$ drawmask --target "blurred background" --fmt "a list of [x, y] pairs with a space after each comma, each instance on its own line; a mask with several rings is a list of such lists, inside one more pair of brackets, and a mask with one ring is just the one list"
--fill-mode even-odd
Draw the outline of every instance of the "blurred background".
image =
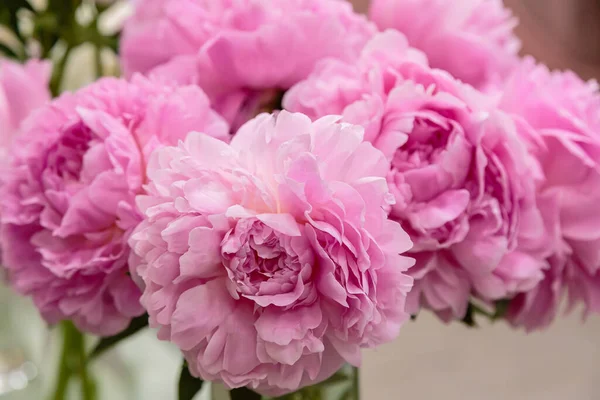
[[[446, 326], [425, 312], [416, 323], [407, 324], [396, 342], [366, 354], [362, 372], [363, 399], [368, 400], [389, 400], [403, 398], [414, 400], [442, 399], [447, 400], [600, 400], [600, 355], [597, 349], [600, 341], [600, 318], [592, 317], [583, 325], [578, 314], [559, 320], [545, 332], [528, 335], [523, 332], [511, 330], [503, 322], [493, 325], [483, 322], [480, 329], [470, 329], [458, 324]], [[571, 68], [585, 78], [600, 78], [600, 0], [504, 0], [521, 21], [517, 31], [523, 42], [523, 53], [533, 55], [553, 68]], [[54, 379], [53, 367], [59, 349], [56, 332], [48, 331], [27, 299], [16, 298], [0, 284], [0, 350], [10, 349], [7, 356], [0, 359], [0, 393], [26, 387], [0, 396], [0, 400], [43, 400]], [[125, 345], [107, 354], [93, 366], [93, 371], [102, 382], [99, 400], [170, 400], [175, 398], [175, 385], [181, 362], [177, 350], [165, 343], [156, 344], [152, 332], [145, 332], [133, 338]], [[78, 74], [80, 63], [91, 62], [93, 49], [83, 47], [70, 59], [69, 84], [76, 88], [94, 77]], [[127, 6], [115, 8], [114, 21], [118, 20], [127, 14]], [[366, 11], [369, 0], [352, 0], [357, 10]], [[107, 64], [115, 63], [107, 53]]]

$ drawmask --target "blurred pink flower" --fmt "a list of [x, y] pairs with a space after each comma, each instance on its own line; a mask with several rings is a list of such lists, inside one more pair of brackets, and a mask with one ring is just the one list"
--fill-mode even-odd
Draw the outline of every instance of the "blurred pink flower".
[[445, 320], [464, 317], [471, 295], [487, 302], [505, 298], [534, 287], [543, 277], [542, 270], [546, 265], [537, 258], [537, 242], [543, 237], [543, 224], [535, 203], [534, 180], [539, 178], [539, 169], [522, 144], [512, 119], [495, 109], [493, 101], [471, 87], [456, 80], [445, 71], [430, 69], [423, 55], [409, 47], [403, 35], [395, 31], [387, 31], [376, 36], [366, 47], [358, 63], [346, 64], [333, 60], [321, 63], [313, 75], [290, 90], [284, 99], [284, 108], [305, 113], [314, 119], [333, 112], [342, 115], [344, 121], [365, 126], [366, 136], [392, 163], [386, 179], [397, 202], [389, 208], [391, 218], [400, 222], [416, 245], [411, 251], [417, 265], [408, 272], [415, 278], [415, 286], [409, 295], [409, 310], [415, 314], [422, 305], [432, 309]]
[[347, 361], [355, 365], [360, 363], [360, 350], [393, 340], [408, 315], [403, 308], [413, 280], [404, 273], [414, 261], [401, 255], [413, 245], [399, 224], [388, 220], [382, 207], [391, 201], [385, 178], [389, 165], [381, 153], [363, 140], [362, 127], [336, 123], [337, 117], [328, 117], [312, 123], [306, 116], [284, 112], [274, 116], [263, 113], [243, 126], [229, 145], [202, 134], [192, 134], [177, 147], [159, 149], [150, 162], [148, 194], [137, 198], [146, 219], [131, 237], [130, 244], [142, 262], [137, 269], [147, 285], [142, 300], [149, 313], [151, 326], [160, 328], [159, 339], [172, 341], [183, 350], [193, 375], [212, 381], [221, 381], [230, 387], [249, 386], [268, 395], [278, 395], [327, 379]]
[[579, 303], [585, 304], [585, 313], [600, 312], [600, 215], [597, 210], [600, 202], [600, 97], [596, 81], [584, 82], [572, 72], [551, 72], [544, 66], [535, 64], [534, 59], [526, 59], [507, 84], [501, 106], [519, 118], [544, 141], [541, 145], [532, 142], [532, 148], [543, 168], [545, 179], [538, 187], [538, 202], [546, 224], [546, 231], [551, 235], [553, 254], [547, 259], [551, 267], [547, 272], [544, 279], [533, 291], [517, 296], [510, 306], [508, 318], [514, 325], [523, 326], [528, 330], [543, 328], [550, 324], [556, 315], [564, 293], [568, 294], [570, 310]]
[[174, 89], [155, 85], [141, 77], [135, 77], [131, 83], [115, 79], [104, 79], [74, 94], [66, 94], [41, 109], [24, 123], [22, 133], [11, 149], [14, 158], [1, 191], [1, 241], [3, 260], [12, 287], [22, 294], [30, 295], [46, 320], [51, 323], [70, 318], [81, 330], [100, 335], [112, 335], [125, 328], [131, 318], [143, 313], [139, 298], [141, 293], [128, 274], [128, 237], [142, 217], [135, 207], [135, 196], [143, 192], [146, 162], [152, 150], [162, 143], [174, 144], [192, 130], [206, 131], [217, 137], [226, 138], [228, 129], [225, 122], [209, 107], [208, 99], [197, 86]]
[[491, 84], [498, 84], [508, 75], [517, 62], [517, 55], [521, 44], [512, 31], [517, 23], [510, 10], [504, 7], [501, 0], [371, 0], [370, 17], [382, 29], [394, 28], [406, 35], [411, 45], [424, 51], [427, 55], [432, 67], [444, 69], [457, 78], [480, 89], [485, 89]]
[[51, 71], [51, 63], [36, 60], [32, 60], [23, 65], [6, 60], [0, 60], [0, 163], [6, 163], [8, 158], [8, 150], [15, 136], [22, 121], [34, 110], [45, 104], [50, 100], [49, 83]]
[[211, 99], [214, 108], [230, 121], [234, 130], [265, 107], [273, 109], [278, 98], [278, 91], [283, 91], [309, 74], [318, 60], [328, 57], [332, 57], [350, 61], [356, 58], [362, 47], [377, 29], [363, 17], [354, 13], [350, 4], [342, 0], [249, 0], [245, 1], [231, 0], [200, 1], [192, 0], [137, 0], [136, 13], [125, 26], [122, 42], [122, 59], [126, 76], [135, 72], [152, 73], [166, 80], [200, 85]]

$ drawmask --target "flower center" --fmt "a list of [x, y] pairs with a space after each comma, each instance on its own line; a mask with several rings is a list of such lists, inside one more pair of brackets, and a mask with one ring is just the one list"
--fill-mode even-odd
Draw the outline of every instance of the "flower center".
[[428, 119], [417, 118], [414, 123], [414, 127], [405, 145], [397, 150], [392, 161], [392, 165], [393, 169], [401, 173], [417, 168], [424, 167], [438, 160], [440, 155], [446, 147], [451, 133], [451, 126], [443, 127]]
[[46, 169], [54, 173], [57, 177], [66, 182], [73, 182], [79, 180], [83, 162], [83, 156], [89, 148], [92, 137], [92, 131], [82, 123], [77, 123], [65, 130], [62, 136], [49, 148], [46, 160]]
[[414, 126], [406, 143], [397, 150], [392, 161], [391, 179], [395, 184], [393, 188], [400, 199], [392, 211], [392, 215], [408, 221], [407, 231], [416, 239], [416, 249], [424, 249], [446, 247], [463, 240], [475, 220], [491, 234], [508, 235], [511, 230], [512, 199], [505, 168], [499, 154], [492, 152], [488, 154], [483, 148], [476, 151], [463, 135], [462, 129], [454, 120], [452, 115], [437, 114], [424, 110], [415, 119]]
[[221, 245], [221, 253], [224, 265], [231, 280], [240, 294], [253, 296], [274, 294], [292, 291], [296, 284], [301, 267], [298, 255], [294, 252], [293, 238], [283, 235], [255, 219], [251, 218], [238, 221], [234, 229], [230, 230], [225, 237]]

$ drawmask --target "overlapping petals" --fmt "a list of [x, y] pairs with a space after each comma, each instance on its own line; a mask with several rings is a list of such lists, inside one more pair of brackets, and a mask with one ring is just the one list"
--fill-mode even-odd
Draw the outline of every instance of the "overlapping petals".
[[144, 313], [138, 298], [142, 294], [129, 275], [127, 238], [142, 218], [134, 203], [135, 196], [143, 192], [147, 159], [158, 145], [175, 143], [191, 130], [201, 130], [223, 139], [228, 137], [228, 126], [209, 106], [208, 100], [198, 87], [169, 88], [157, 85], [138, 77], [131, 83], [115, 79], [104, 79], [74, 94], [66, 94], [38, 111], [24, 123], [21, 134], [12, 149], [13, 161], [1, 191], [1, 240], [3, 263], [7, 270], [10, 283], [20, 293], [31, 296], [45, 319], [51, 323], [70, 318], [81, 330], [101, 335], [115, 334], [127, 326], [131, 318]]
[[51, 63], [32, 60], [23, 65], [5, 60], [0, 60], [0, 164], [7, 164], [9, 155], [9, 147], [17, 134], [20, 123], [36, 109], [47, 103], [50, 99], [49, 83], [51, 70]]
[[510, 116], [497, 110], [492, 100], [473, 88], [460, 82], [444, 71], [429, 68], [423, 54], [410, 48], [404, 36], [394, 31], [387, 31], [374, 38], [366, 47], [358, 63], [346, 64], [335, 61], [323, 62], [311, 77], [292, 88], [284, 100], [284, 106], [294, 111], [303, 111], [314, 119], [333, 112], [342, 115], [344, 120], [365, 126], [366, 138], [385, 154], [391, 165], [386, 178], [397, 202], [389, 208], [391, 218], [400, 222], [415, 242], [412, 252], [418, 261], [410, 273], [417, 281], [409, 296], [409, 309], [415, 313], [423, 306], [433, 309], [445, 320], [464, 317], [470, 298], [474, 296], [485, 302], [502, 299], [532, 288], [542, 279], [545, 263], [539, 255], [544, 234], [543, 223], [536, 203], [534, 182], [540, 179], [539, 167], [519, 136], [519, 127]]
[[550, 235], [553, 250], [547, 261], [551, 267], [545, 275], [545, 279], [533, 290], [516, 298], [511, 304], [508, 317], [512, 323], [530, 330], [546, 327], [555, 318], [564, 294], [568, 295], [570, 309], [579, 304], [584, 304], [586, 314], [600, 311], [600, 221], [597, 217], [597, 205], [600, 200], [600, 149], [600, 98], [596, 81], [584, 82], [572, 72], [553, 72], [527, 58], [507, 84], [501, 106], [516, 116], [523, 125], [523, 130], [531, 132], [528, 140], [531, 150], [537, 157], [543, 169], [545, 179], [538, 184], [538, 199], [547, 231]]
[[172, 341], [182, 349], [193, 374], [212, 381], [221, 381], [230, 387], [249, 386], [265, 394], [276, 395], [327, 379], [345, 362], [360, 363], [360, 349], [394, 340], [402, 323], [409, 318], [403, 307], [413, 279], [404, 273], [414, 261], [401, 255], [413, 245], [400, 225], [387, 219], [384, 209], [392, 202], [385, 179], [389, 166], [382, 153], [364, 141], [361, 127], [338, 123], [336, 117], [327, 117], [313, 123], [305, 115], [282, 112], [277, 115], [262, 114], [242, 127], [229, 146], [203, 134], [191, 134], [182, 144], [157, 151], [150, 164], [148, 194], [137, 199], [146, 218], [129, 240], [138, 260], [137, 270], [146, 285], [142, 300], [161, 339]]
[[214, 108], [230, 121], [234, 130], [261, 110], [277, 108], [280, 93], [308, 75], [320, 59], [331, 57], [349, 61], [355, 59], [366, 42], [375, 32], [375, 27], [363, 17], [353, 13], [350, 3], [340, 0], [242, 0], [201, 1], [195, 0], [138, 0], [135, 15], [126, 25], [122, 42], [122, 58], [126, 75], [136, 72], [151, 73], [167, 81], [173, 80], [200, 85], [211, 99]]
[[406, 35], [411, 45], [425, 52], [433, 67], [446, 70], [459, 79], [480, 89], [487, 89], [501, 83], [516, 65], [520, 43], [513, 30], [517, 23], [510, 10], [504, 7], [502, 0], [461, 0], [459, 4], [454, 0], [372, 0], [369, 17], [382, 29], [396, 29]]

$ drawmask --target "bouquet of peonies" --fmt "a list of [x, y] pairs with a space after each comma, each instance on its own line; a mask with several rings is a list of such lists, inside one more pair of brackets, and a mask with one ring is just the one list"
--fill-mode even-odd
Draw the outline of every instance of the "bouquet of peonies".
[[[81, 399], [94, 400], [96, 388], [85, 368], [97, 355], [148, 325], [160, 339], [176, 344], [185, 359], [179, 385], [179, 400], [191, 400], [207, 381], [224, 385], [234, 399], [358, 399], [358, 368], [362, 351], [395, 340], [402, 325], [426, 309], [445, 322], [460, 321], [475, 326], [477, 316], [501, 320], [530, 331], [547, 327], [559, 312], [566, 296], [568, 311], [582, 304], [586, 314], [600, 311], [600, 213], [593, 211], [600, 200], [600, 95], [595, 81], [586, 83], [570, 72], [552, 72], [530, 58], [518, 58], [519, 42], [512, 32], [515, 21], [499, 0], [373, 0], [369, 18], [355, 13], [343, 0], [137, 0], [121, 32], [105, 33], [99, 24], [111, 2], [49, 0], [45, 8], [20, 0], [0, 6], [0, 21], [9, 33], [0, 67], [0, 239], [3, 274], [14, 291], [31, 298], [48, 324], [61, 324], [66, 338], [54, 400], [64, 400], [70, 380], [82, 379]], [[70, 51], [85, 42], [96, 49], [98, 77], [106, 73], [103, 62], [111, 48], [119, 54], [123, 77], [105, 77], [79, 90], [60, 94]], [[82, 333], [99, 337], [94, 351], [86, 354]]]

